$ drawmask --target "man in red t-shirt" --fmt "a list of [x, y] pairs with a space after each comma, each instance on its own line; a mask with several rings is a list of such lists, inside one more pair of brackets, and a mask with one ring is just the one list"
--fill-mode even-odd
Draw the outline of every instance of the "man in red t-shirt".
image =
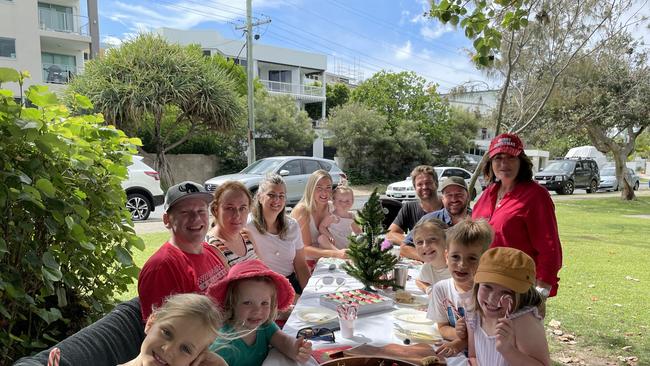
[[210, 284], [214, 283], [226, 276], [228, 269], [225, 259], [219, 250], [209, 246], [204, 239], [209, 227], [209, 206], [213, 196], [197, 183], [186, 181], [171, 187], [167, 192], [165, 198], [163, 221], [165, 225], [171, 232], [171, 238], [159, 248], [147, 261], [141, 270], [138, 281], [138, 288], [143, 322], [145, 322], [151, 313], [153, 307], [159, 307], [168, 296], [179, 293], [205, 293]]

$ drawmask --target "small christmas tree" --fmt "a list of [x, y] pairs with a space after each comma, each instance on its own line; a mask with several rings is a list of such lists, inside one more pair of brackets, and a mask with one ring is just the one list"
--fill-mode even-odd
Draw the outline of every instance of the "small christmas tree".
[[351, 261], [345, 263], [342, 267], [348, 274], [357, 279], [364, 284], [366, 290], [372, 290], [371, 285], [389, 286], [394, 285], [394, 281], [385, 278], [385, 274], [392, 271], [399, 258], [391, 253], [392, 243], [384, 238], [385, 230], [382, 225], [384, 217], [383, 209], [380, 203], [376, 188], [366, 203], [355, 219], [355, 222], [362, 228], [363, 233], [359, 235], [349, 237], [349, 245], [347, 253]]

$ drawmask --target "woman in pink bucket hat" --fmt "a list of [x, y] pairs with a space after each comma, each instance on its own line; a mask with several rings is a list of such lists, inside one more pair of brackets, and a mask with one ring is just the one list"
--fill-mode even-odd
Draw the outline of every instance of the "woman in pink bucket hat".
[[295, 339], [278, 328], [274, 321], [278, 311], [286, 311], [293, 303], [295, 292], [291, 284], [285, 277], [269, 269], [262, 261], [256, 259], [241, 262], [233, 266], [226, 277], [209, 288], [207, 293], [224, 312], [225, 324], [220, 332], [226, 336], [215, 341], [209, 348], [224, 358], [229, 365], [261, 365], [268, 354], [269, 344], [286, 356], [299, 362], [306, 362], [311, 356], [311, 343], [301, 338]]
[[486, 181], [491, 182], [474, 206], [472, 214], [473, 219], [486, 218], [494, 230], [495, 234], [491, 247], [510, 247], [519, 249], [533, 258], [536, 266], [536, 287], [543, 297], [554, 296], [557, 292], [559, 279], [557, 275], [562, 265], [562, 252], [553, 202], [548, 191], [533, 180], [532, 161], [525, 155], [523, 141], [515, 134], [505, 133], [497, 136], [491, 141], [489, 149], [489, 159], [483, 170]]

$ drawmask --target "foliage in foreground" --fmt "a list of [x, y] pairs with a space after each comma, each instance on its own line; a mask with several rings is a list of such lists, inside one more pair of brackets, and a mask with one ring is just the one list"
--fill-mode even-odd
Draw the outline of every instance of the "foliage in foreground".
[[[125, 208], [125, 193], [120, 184], [127, 174], [126, 168], [140, 140], [128, 138], [122, 131], [104, 125], [101, 115], [73, 116], [45, 86], [31, 86], [25, 94], [35, 108], [26, 108], [16, 103], [10, 90], [0, 90], [0, 209], [2, 216], [0, 228], [0, 364], [9, 364], [11, 360], [49, 346], [82, 328], [111, 309], [114, 302], [114, 293], [124, 291], [137, 275], [139, 269], [133, 264], [131, 253], [133, 247], [143, 249], [143, 242], [134, 234], [129, 213]], [[75, 96], [75, 107], [86, 109], [93, 108], [87, 98]]]

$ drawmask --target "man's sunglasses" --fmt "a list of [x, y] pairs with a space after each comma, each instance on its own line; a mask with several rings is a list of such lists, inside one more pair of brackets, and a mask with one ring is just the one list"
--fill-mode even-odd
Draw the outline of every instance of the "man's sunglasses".
[[307, 327], [299, 330], [296, 336], [296, 338], [302, 337], [306, 340], [314, 340], [325, 341], [335, 343], [334, 329], [326, 328], [317, 328]]

